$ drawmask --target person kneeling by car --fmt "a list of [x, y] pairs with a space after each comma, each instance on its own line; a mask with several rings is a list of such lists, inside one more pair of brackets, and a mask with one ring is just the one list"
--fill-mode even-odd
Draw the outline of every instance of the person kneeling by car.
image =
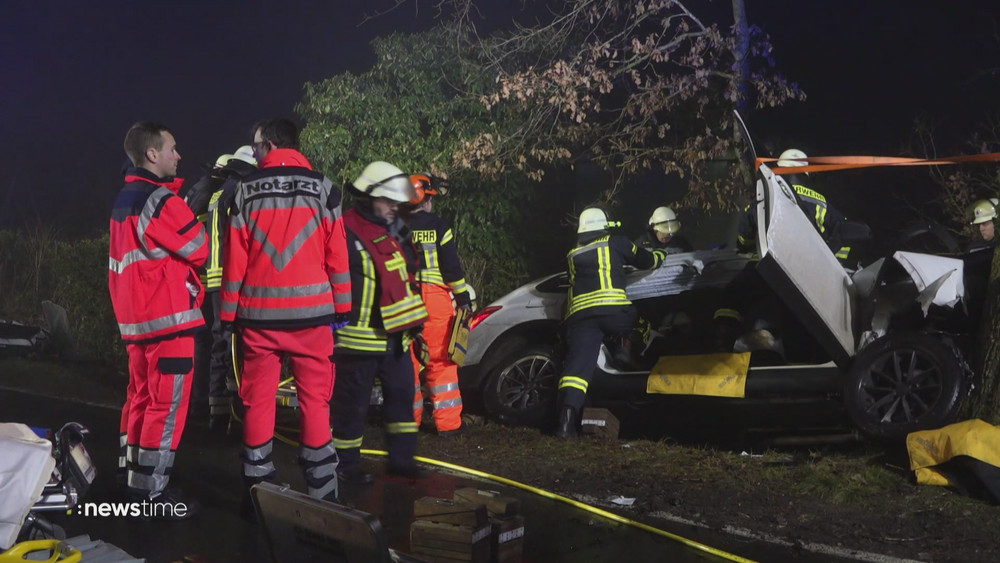
[[664, 259], [664, 252], [641, 249], [622, 235], [609, 233], [610, 228], [620, 226], [619, 222], [611, 222], [600, 208], [586, 208], [579, 217], [577, 246], [567, 254], [570, 285], [567, 310], [567, 329], [568, 351], [566, 364], [558, 385], [558, 408], [559, 418], [556, 435], [565, 439], [578, 434], [579, 417], [596, 364], [600, 345], [605, 336], [622, 336], [632, 330], [638, 319], [637, 311], [625, 294], [625, 264], [641, 269], [657, 268]]

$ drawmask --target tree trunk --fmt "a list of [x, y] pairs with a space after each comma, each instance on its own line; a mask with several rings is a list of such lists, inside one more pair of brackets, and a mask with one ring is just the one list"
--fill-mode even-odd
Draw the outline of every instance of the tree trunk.
[[742, 115], [746, 116], [746, 112], [749, 106], [747, 82], [746, 81], [749, 74], [749, 28], [744, 0], [732, 0], [732, 7], [734, 19], [734, 29], [737, 40], [734, 55], [737, 66], [738, 78], [737, 82], [738, 88], [737, 108]]
[[971, 358], [980, 369], [975, 388], [964, 409], [963, 418], [978, 418], [995, 425], [1000, 424], [1000, 244], [994, 252], [985, 302], [978, 347], [979, 353], [978, 358]]
[[[749, 73], [749, 26], [746, 14], [745, 0], [732, 0], [732, 6], [735, 33], [738, 39], [733, 53], [738, 75], [737, 82], [737, 95], [736, 108], [742, 117], [746, 120], [749, 106], [747, 80]], [[737, 147], [733, 154], [740, 154], [738, 147], [750, 144], [750, 139], [743, 139], [743, 132], [738, 121], [733, 119], [733, 129], [734, 147]], [[750, 167], [744, 166], [740, 168], [744, 186], [754, 186], [755, 171]]]

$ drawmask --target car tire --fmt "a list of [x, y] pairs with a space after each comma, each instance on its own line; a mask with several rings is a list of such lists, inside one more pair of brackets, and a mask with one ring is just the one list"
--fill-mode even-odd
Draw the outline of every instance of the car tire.
[[862, 433], [873, 438], [901, 442], [910, 432], [942, 427], [955, 421], [961, 404], [966, 383], [962, 363], [953, 348], [934, 335], [912, 332], [904, 332], [882, 337], [861, 352], [849, 372], [845, 386], [844, 399], [848, 416]]
[[551, 345], [524, 345], [505, 354], [487, 376], [483, 389], [484, 405], [492, 418], [506, 424], [540, 427], [554, 416], [557, 386], [561, 371], [561, 359]]

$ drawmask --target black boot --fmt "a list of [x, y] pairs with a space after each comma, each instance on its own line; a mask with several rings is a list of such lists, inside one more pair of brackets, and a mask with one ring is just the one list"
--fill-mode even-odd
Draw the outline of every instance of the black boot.
[[578, 434], [577, 425], [578, 427], [578, 413], [573, 407], [567, 406], [562, 406], [559, 412], [559, 421], [556, 432], [557, 437], [566, 439], [576, 437]]

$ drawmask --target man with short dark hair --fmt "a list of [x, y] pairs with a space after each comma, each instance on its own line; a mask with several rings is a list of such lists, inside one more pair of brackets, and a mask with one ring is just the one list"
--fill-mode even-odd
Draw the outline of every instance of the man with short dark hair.
[[123, 144], [132, 164], [125, 174], [125, 184], [115, 200], [110, 221], [109, 289], [119, 328], [128, 351], [130, 377], [121, 419], [119, 471], [133, 499], [170, 503], [184, 502], [188, 510], [164, 515], [170, 518], [185, 518], [197, 512], [197, 504], [183, 497], [177, 489], [166, 489], [176, 452], [185, 425], [192, 382], [194, 347], [193, 332], [205, 324], [200, 309], [204, 296], [197, 269], [205, 263], [208, 252], [205, 231], [177, 193], [184, 179], [175, 177], [180, 158], [173, 135], [165, 126], [145, 121], [132, 125]]
[[298, 133], [294, 123], [280, 118], [259, 122], [253, 129], [253, 152], [260, 169], [242, 179], [237, 188], [230, 215], [229, 233], [224, 252], [221, 321], [235, 324], [242, 340], [244, 364], [239, 393], [246, 410], [244, 425], [243, 476], [248, 491], [243, 500], [245, 516], [252, 516], [249, 489], [253, 484], [274, 479], [277, 472], [271, 457], [275, 422], [275, 398], [279, 384], [282, 358], [290, 358], [301, 412], [300, 459], [310, 497], [332, 500], [339, 498], [336, 471], [338, 460], [330, 429], [329, 403], [335, 381], [331, 358], [334, 345], [331, 327], [346, 325], [351, 308], [351, 287], [340, 194], [323, 174], [313, 171], [310, 163], [298, 149]]

